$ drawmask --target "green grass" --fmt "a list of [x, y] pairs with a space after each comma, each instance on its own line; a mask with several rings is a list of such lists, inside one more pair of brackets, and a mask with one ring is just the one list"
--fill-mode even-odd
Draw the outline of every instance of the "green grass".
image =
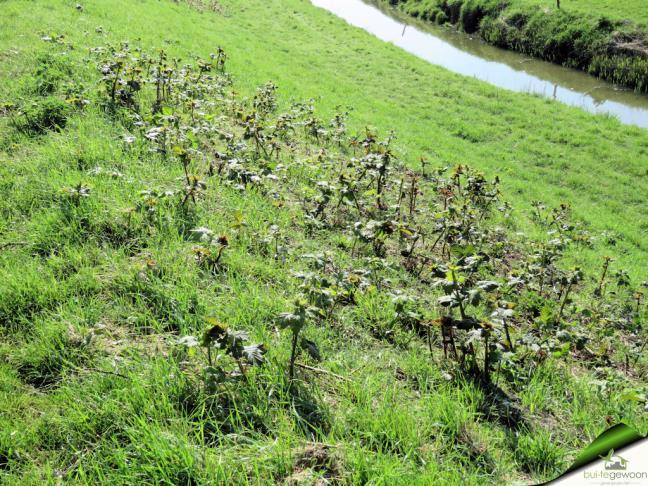
[[[8, 2], [5, 8], [2, 44], [6, 60], [19, 60], [21, 45], [13, 41], [12, 29], [18, 29], [40, 48], [39, 33], [54, 31], [64, 33], [71, 42], [89, 43], [84, 32], [99, 45], [102, 38], [93, 31], [104, 23], [114, 40], [142, 38], [142, 45], [155, 48], [161, 38], [173, 53], [206, 55], [220, 44], [232, 55], [231, 70], [244, 92], [271, 79], [279, 85], [283, 100], [316, 98], [322, 111], [331, 113], [336, 105], [353, 106], [352, 121], [354, 127], [374, 126], [394, 130], [398, 135], [398, 148], [405, 163], [415, 166], [422, 155], [434, 165], [464, 163], [503, 177], [507, 196], [522, 215], [529, 213], [531, 200], [541, 200], [554, 207], [561, 202], [571, 203], [577, 217], [585, 221], [594, 232], [611, 231], [621, 236], [618, 253], [620, 264], [638, 278], [648, 263], [648, 219], [645, 215], [643, 195], [647, 189], [648, 135], [645, 130], [626, 126], [604, 116], [596, 117], [551, 101], [505, 92], [481, 82], [462, 78], [415, 58], [350, 27], [332, 15], [301, 2], [284, 5], [268, 1], [263, 19], [254, 5], [225, 5], [225, 17], [206, 13], [187, 16], [180, 6], [172, 6], [155, 17], [145, 15], [145, 8], [137, 4], [115, 14], [103, 2], [75, 18], [78, 31], [68, 27], [69, 13], [53, 6], [32, 8], [26, 16], [20, 2]], [[28, 62], [9, 62], [7, 76], [14, 79], [27, 69]], [[602, 252], [583, 252], [575, 257], [596, 265]], [[292, 24], [280, 23], [271, 29], [273, 20], [289, 13], [295, 18]], [[8, 97], [10, 81], [2, 89], [2, 98]], [[163, 32], [159, 38], [143, 35], [147, 32]], [[108, 15], [118, 15], [108, 28]]]
[[[0, 22], [0, 101], [57, 99], [58, 91], [41, 97], [43, 76], [37, 76], [38, 61], [46, 54], [56, 86], [73, 78], [93, 103], [82, 112], [66, 108], [66, 128], [19, 135], [3, 116], [0, 143], [0, 444], [0, 483], [148, 484], [267, 483], [329, 474], [353, 484], [484, 483], [540, 482], [562, 472], [577, 452], [612, 422], [624, 421], [645, 433], [648, 426], [642, 403], [633, 401], [642, 379], [616, 366], [593, 368], [574, 359], [549, 358], [533, 369], [526, 385], [510, 392], [525, 421], [517, 431], [501, 423], [501, 405], [476, 384], [453, 373], [437, 349], [431, 358], [423, 342], [401, 329], [388, 329], [395, 310], [386, 292], [369, 291], [331, 320], [303, 331], [322, 349], [323, 361], [314, 365], [337, 375], [301, 372], [297, 390], [288, 388], [284, 365], [290, 352], [287, 336], [272, 325], [277, 314], [289, 309], [297, 288], [291, 272], [308, 267], [301, 255], [326, 250], [343, 266], [355, 267], [361, 261], [350, 257], [345, 235], [322, 232], [311, 238], [302, 231], [303, 213], [295, 200], [278, 209], [261, 191], [242, 191], [212, 179], [193, 216], [165, 206], [168, 222], [151, 231], [137, 217], [134, 235], [123, 231], [141, 190], [175, 188], [183, 177], [182, 167], [150, 153], [146, 146], [130, 149], [121, 141], [126, 128], [98, 108], [96, 77], [88, 48], [128, 40], [149, 50], [161, 48], [186, 60], [225, 48], [237, 90], [250, 95], [259, 84], [272, 80], [280, 86], [279, 112], [293, 100], [316, 98], [319, 116], [328, 121], [338, 105], [351, 106], [350, 131], [361, 131], [366, 125], [397, 132], [396, 150], [404, 165], [417, 167], [422, 156], [433, 166], [467, 164], [502, 178], [505, 197], [515, 208], [507, 230], [541, 238], [543, 232], [530, 223], [531, 200], [541, 200], [553, 206], [565, 201], [597, 239], [592, 248], [573, 248], [566, 263], [578, 263], [590, 272], [585, 286], [590, 290], [604, 255], [614, 255], [613, 270], [628, 270], [634, 285], [644, 278], [647, 265], [645, 198], [647, 192], [648, 132], [535, 97], [504, 92], [424, 63], [299, 0], [223, 1], [221, 12], [199, 11], [167, 0], [101, 0], [87, 4], [80, 13], [70, 1], [37, 2], [6, 0]], [[250, 372], [253, 385], [239, 388], [229, 408], [208, 408], [194, 361], [185, 362], [175, 342], [180, 335], [201, 333], [210, 315], [269, 345], [268, 365]], [[198, 269], [182, 225], [203, 226], [231, 234], [224, 272], [215, 276]], [[297, 192], [308, 186], [303, 174], [316, 165], [317, 142], [299, 137], [296, 157], [305, 167], [287, 164]], [[254, 246], [273, 223], [288, 237], [286, 263], [262, 255]], [[385, 271], [385, 279], [429, 299], [429, 288], [401, 271]], [[90, 196], [70, 210], [60, 190], [82, 183], [91, 187]], [[73, 50], [39, 40], [51, 32], [65, 35]], [[234, 229], [236, 211], [242, 212], [246, 226]]]
[[[561, 0], [561, 9], [568, 12], [582, 14], [595, 17], [605, 17], [611, 20], [628, 21], [637, 24], [644, 25], [648, 24], [648, 13], [642, 0], [629, 0], [621, 2], [610, 0]], [[552, 10], [556, 9], [556, 0], [510, 0], [505, 3], [513, 7], [539, 6], [547, 10]], [[418, 0], [416, 3], [420, 4], [423, 8], [431, 9], [438, 5], [438, 0]]]
[[[599, 17], [606, 17], [613, 20], [624, 20], [643, 25], [648, 24], [648, 14], [645, 4], [640, 0], [629, 0], [621, 2], [606, 0], [562, 0], [560, 8], [569, 11], [578, 12]], [[550, 0], [517, 0], [512, 3], [539, 5], [548, 8], [554, 8], [557, 2]]]

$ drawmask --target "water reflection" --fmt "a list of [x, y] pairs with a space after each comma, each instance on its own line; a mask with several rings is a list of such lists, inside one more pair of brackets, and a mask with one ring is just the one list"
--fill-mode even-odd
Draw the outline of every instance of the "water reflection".
[[538, 94], [595, 113], [610, 113], [624, 123], [648, 128], [648, 96], [620, 89], [611, 84], [578, 71], [527, 57], [516, 53], [491, 46], [478, 39], [443, 28], [421, 23], [360, 0], [311, 0], [313, 4], [337, 15], [352, 25], [362, 28], [383, 40], [391, 43], [431, 63], [439, 65], [458, 73], [486, 81], [496, 86], [514, 91]]

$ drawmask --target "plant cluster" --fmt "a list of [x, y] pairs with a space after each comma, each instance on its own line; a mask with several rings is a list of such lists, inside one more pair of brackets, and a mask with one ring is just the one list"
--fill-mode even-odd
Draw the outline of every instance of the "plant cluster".
[[[160, 52], [154, 56], [126, 44], [94, 50], [102, 77], [102, 104], [129, 129], [128, 144], [141, 144], [182, 167], [185, 181], [173, 192], [147, 192], [137, 208], [154, 220], [160, 197], [176, 196], [178, 208], [197, 207], [213, 179], [242, 191], [254, 191], [274, 201], [279, 210], [287, 200], [301, 201], [304, 236], [323, 233], [340, 234], [353, 262], [388, 262], [417, 282], [416, 305], [368, 268], [344, 268], [325, 254], [304, 254], [313, 271], [296, 272], [297, 294], [293, 310], [278, 315], [276, 324], [291, 331], [288, 371], [291, 382], [295, 377], [295, 362], [300, 346], [314, 356], [321, 355], [315, 344], [300, 337], [309, 323], [333, 323], [346, 307], [357, 305], [357, 295], [372, 287], [394, 294], [395, 321], [411, 332], [425, 336], [431, 351], [437, 328], [445, 357], [478, 381], [490, 384], [493, 372], [516, 381], [551, 353], [556, 356], [576, 354], [600, 361], [608, 359], [603, 342], [616, 332], [632, 332], [625, 354], [635, 356], [642, 329], [639, 323], [642, 307], [640, 295], [621, 272], [614, 295], [607, 291], [611, 259], [606, 259], [594, 291], [586, 289], [587, 278], [580, 269], [565, 269], [561, 262], [569, 246], [593, 244], [590, 235], [571, 219], [568, 205], [548, 210], [540, 201], [532, 203], [531, 217], [547, 237], [539, 240], [515, 239], [495, 223], [509, 218], [512, 209], [501, 197], [498, 177], [491, 181], [467, 165], [417, 172], [400, 166], [393, 149], [394, 134], [382, 140], [369, 128], [360, 137], [347, 134], [346, 112], [338, 112], [328, 124], [316, 117], [313, 102], [293, 103], [285, 113], [278, 113], [277, 86], [268, 82], [249, 99], [241, 99], [226, 91], [232, 81], [224, 70], [227, 55], [220, 49], [208, 59], [187, 65]], [[197, 265], [216, 273], [223, 268], [225, 250], [232, 244], [229, 238], [201, 226], [187, 229], [200, 244], [192, 249]], [[265, 253], [280, 258], [280, 228], [273, 224], [269, 236], [258, 242], [275, 248]], [[612, 332], [595, 324], [605, 315], [624, 320], [623, 328]], [[319, 147], [318, 151], [300, 149], [301, 138]], [[233, 227], [238, 233], [246, 226], [240, 213]], [[307, 180], [307, 185], [293, 184], [293, 178]], [[598, 304], [587, 298], [589, 291], [598, 298]]]

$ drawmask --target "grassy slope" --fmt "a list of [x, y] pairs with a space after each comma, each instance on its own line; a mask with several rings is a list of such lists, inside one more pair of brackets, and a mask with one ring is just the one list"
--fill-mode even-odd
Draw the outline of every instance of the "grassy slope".
[[[585, 13], [600, 17], [604, 16], [613, 20], [628, 20], [638, 24], [644, 25], [648, 25], [648, 13], [645, 4], [642, 0], [629, 0], [621, 2], [606, 0], [563, 0], [561, 3], [561, 8]], [[516, 0], [521, 4], [523, 3], [541, 5], [552, 9], [556, 4], [554, 0]]]
[[[337, 104], [354, 107], [353, 120], [355, 127], [369, 125], [393, 129], [398, 134], [403, 160], [414, 165], [422, 155], [435, 164], [465, 163], [504, 177], [507, 195], [522, 214], [533, 199], [555, 205], [567, 201], [573, 206], [576, 216], [585, 220], [596, 231], [610, 230], [622, 235], [620, 265], [638, 277], [648, 263], [648, 219], [645, 214], [643, 194], [647, 193], [648, 132], [602, 117], [596, 117], [553, 102], [505, 92], [476, 81], [461, 78], [371, 38], [359, 30], [345, 27], [344, 22], [325, 12], [312, 9], [305, 0], [286, 4], [267, 2], [267, 15], [259, 18], [256, 4], [226, 5], [227, 18], [204, 14], [195, 19], [180, 15], [171, 8], [168, 15], [141, 17], [135, 7], [116, 14], [99, 3], [93, 16], [83, 15], [75, 22], [75, 29], [65, 28], [70, 16], [51, 7], [33, 7], [29, 16], [19, 15], [20, 3], [9, 2], [6, 20], [12, 27], [3, 30], [5, 49], [20, 49], [12, 39], [13, 26], [29, 39], [29, 32], [54, 31], [65, 32], [73, 43], [84, 30], [94, 35], [96, 25], [106, 24], [115, 39], [142, 39], [143, 45], [154, 46], [159, 39], [147, 33], [161, 31], [172, 52], [206, 54], [216, 45], [222, 45], [232, 54], [232, 71], [247, 90], [271, 79], [279, 85], [285, 100], [317, 97], [322, 108], [331, 111]], [[576, 256], [591, 265], [598, 261], [600, 253], [585, 252]], [[287, 15], [291, 21], [274, 23]]]
[[[292, 472], [294, 451], [307, 439], [289, 409], [260, 410], [266, 428], [210, 441], [209, 429], [178, 411], [177, 402], [188, 393], [173, 376], [177, 371], [168, 360], [164, 335], [141, 335], [131, 325], [157, 323], [159, 309], [128, 295], [129, 282], [148, 256], [174, 278], [164, 284], [163, 292], [185, 311], [196, 296], [208, 314], [250, 331], [255, 339], [273, 342], [273, 331], [262, 324], [284, 309], [290, 294], [289, 268], [248, 255], [244, 248], [233, 250], [228, 263], [235, 271], [222, 283], [200, 278], [187, 263], [187, 245], [179, 237], [149, 242], [150, 248], [133, 260], [122, 248], [101, 248], [76, 240], [61, 225], [51, 199], [61, 188], [89, 179], [85, 171], [97, 165], [122, 171], [125, 179], [91, 178], [94, 195], [89, 208], [99, 221], [116, 220], [138, 190], [172, 184], [182, 171], [123, 153], [116, 139], [123, 133], [92, 110], [85, 117], [73, 119], [66, 132], [23, 143], [12, 155], [0, 154], [0, 175], [12, 197], [2, 202], [1, 240], [64, 245], [64, 253], [41, 264], [24, 248], [5, 249], [0, 257], [4, 309], [30, 310], [29, 332], [3, 337], [0, 353], [0, 401], [2, 408], [0, 475], [9, 463], [19, 465], [7, 482], [25, 485], [67, 474], [87, 483], [185, 482], [189, 476], [224, 481], [284, 477]], [[540, 99], [500, 92], [483, 84], [449, 74], [368, 37], [302, 1], [225, 2], [225, 17], [153, 0], [94, 2], [80, 15], [68, 1], [38, 2], [4, 1], [0, 29], [2, 99], [19, 89], [12, 80], [31, 72], [30, 55], [45, 48], [38, 39], [40, 31], [62, 31], [75, 46], [87, 46], [142, 37], [142, 44], [153, 49], [168, 39], [167, 49], [186, 58], [191, 52], [205, 55], [221, 44], [232, 56], [232, 71], [244, 91], [270, 79], [278, 83], [285, 99], [318, 96], [320, 109], [328, 114], [336, 104], [354, 105], [353, 123], [397, 130], [402, 157], [414, 165], [421, 153], [436, 163], [466, 163], [503, 176], [506, 194], [521, 209], [533, 198], [554, 204], [567, 199], [594, 230], [612, 229], [625, 237], [615, 249], [601, 247], [572, 257], [597, 266], [601, 253], [619, 252], [618, 265], [628, 269], [636, 280], [646, 266], [644, 202], [648, 140], [645, 132]], [[351, 384], [325, 380], [313, 386], [299, 413], [311, 420], [319, 414], [335, 417], [319, 439], [337, 445], [352, 480], [458, 482], [509, 481], [550, 476], [571, 453], [605, 428], [605, 416], [626, 420], [645, 431], [645, 421], [633, 406], [618, 399], [602, 400], [585, 370], [567, 370], [549, 361], [520, 397], [529, 414], [530, 430], [517, 439], [498, 424], [483, 419], [484, 396], [472, 386], [449, 385], [420, 349], [404, 352], [373, 340], [360, 326], [365, 320], [380, 319], [385, 309], [368, 298], [341, 331], [324, 328], [309, 331], [322, 346], [326, 359], [320, 366], [353, 377]], [[276, 212], [266, 201], [225, 190], [211, 193], [201, 223], [218, 229], [230, 225], [234, 209], [243, 209], [254, 230], [267, 219], [289, 229], [293, 214]], [[64, 378], [62, 386], [49, 391], [38, 386], [42, 377]], [[92, 372], [93, 366], [108, 369], [113, 362], [128, 379]], [[270, 383], [281, 383], [281, 368], [270, 368], [264, 378]], [[486, 446], [483, 462], [471, 460], [471, 453]], [[195, 330], [196, 322], [179, 323], [182, 332]], [[321, 245], [298, 240], [305, 252]], [[287, 349], [284, 345], [273, 359], [284, 361]], [[515, 444], [527, 443], [528, 458]], [[98, 24], [107, 32], [103, 37], [94, 33]], [[90, 348], [82, 339], [92, 336]]]

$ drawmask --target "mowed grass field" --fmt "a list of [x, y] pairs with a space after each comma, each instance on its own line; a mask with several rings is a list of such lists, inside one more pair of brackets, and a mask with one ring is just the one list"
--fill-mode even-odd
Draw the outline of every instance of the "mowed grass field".
[[[644, 26], [648, 24], [648, 10], [645, 3], [641, 0], [629, 0], [620, 2], [608, 0], [561, 0], [561, 8], [585, 13], [593, 16], [606, 17], [612, 20], [627, 20]], [[512, 3], [526, 4], [534, 4], [544, 6], [547, 8], [555, 8], [556, 4], [555, 0], [517, 0]]]
[[[571, 245], [564, 266], [578, 264], [588, 271], [586, 295], [592, 295], [605, 255], [614, 257], [610, 272], [626, 271], [635, 289], [647, 276], [648, 132], [539, 98], [505, 92], [427, 64], [350, 26], [303, 0], [223, 0], [215, 12], [168, 0], [96, 0], [76, 9], [77, 1], [0, 1], [0, 102], [37, 102], [33, 86], [44, 80], [43, 61], [59, 63], [56, 95], [80, 85], [91, 104], [71, 113], [64, 128], [30, 136], [14, 129], [7, 115], [0, 118], [0, 439], [0, 484], [229, 484], [308, 483], [324, 477], [352, 484], [528, 484], [550, 479], [566, 469], [576, 454], [612, 423], [625, 422], [645, 434], [645, 358], [618, 355], [616, 321], [591, 324], [609, 330], [609, 347], [592, 350], [598, 357], [607, 349], [616, 362], [610, 367], [551, 354], [522, 374], [519, 388], [500, 382], [504, 395], [496, 397], [447, 364], [439, 341], [431, 354], [425, 341], [395, 325], [393, 295], [372, 288], [383, 286], [416, 294], [435, 313], [430, 285], [384, 264], [381, 280], [349, 306], [303, 331], [320, 349], [322, 360], [306, 360], [312, 369], [299, 369], [299, 386], [289, 386], [284, 366], [290, 353], [288, 334], [274, 326], [278, 314], [290, 309], [298, 290], [294, 272], [312, 270], [311, 260], [332, 258], [341, 269], [381, 263], [355, 256], [346, 236], [333, 232], [304, 233], [303, 200], [274, 199], [263, 191], [245, 190], [211, 179], [190, 218], [163, 202], [168, 214], [147, 226], [136, 210], [145, 190], [157, 194], [182, 185], [184, 168], [152, 152], [144, 140], [129, 146], [123, 135], [136, 129], [101, 109], [99, 77], [92, 48], [125, 41], [155, 55], [160, 48], [188, 63], [224, 48], [237, 97], [252, 96], [259, 85], [271, 81], [278, 85], [278, 113], [289, 109], [291, 101], [313, 100], [319, 117], [327, 121], [339, 110], [349, 110], [348, 132], [361, 134], [368, 125], [382, 135], [395, 131], [394, 154], [405, 167], [470, 165], [502, 181], [503, 198], [513, 206], [510, 217], [498, 221], [517, 243], [546, 233], [531, 222], [532, 201], [542, 201], [550, 208], [566, 202], [591, 238], [591, 245]], [[247, 384], [222, 393], [223, 408], [210, 408], [196, 365], [176, 344], [180, 336], [202, 334], [209, 315], [269, 346], [266, 366], [250, 371]], [[277, 178], [298, 194], [312, 195], [315, 180], [304, 176], [318, 166], [318, 154], [338, 148], [301, 135], [281, 151], [288, 169]], [[225, 272], [201, 272], [184, 224], [229, 234]], [[266, 255], [259, 248], [273, 224], [281, 236]], [[223, 116], [222, 129], [236, 133], [240, 126]], [[621, 295], [625, 291], [609, 278], [608, 287]], [[585, 310], [568, 308], [569, 315], [585, 316]], [[638, 325], [629, 341], [645, 332]]]
[[[645, 26], [648, 22], [648, 14], [645, 3], [641, 0], [631, 0], [620, 2], [609, 0], [561, 0], [561, 9], [570, 12], [576, 12], [586, 14], [591, 17], [606, 17], [611, 20], [616, 20], [629, 21], [633, 23]], [[539, 6], [549, 10], [553, 10], [557, 8], [556, 0], [512, 0], [507, 2], [510, 7], [534, 6]], [[439, 3], [435, 0], [421, 0], [416, 3], [424, 7], [432, 8]]]

